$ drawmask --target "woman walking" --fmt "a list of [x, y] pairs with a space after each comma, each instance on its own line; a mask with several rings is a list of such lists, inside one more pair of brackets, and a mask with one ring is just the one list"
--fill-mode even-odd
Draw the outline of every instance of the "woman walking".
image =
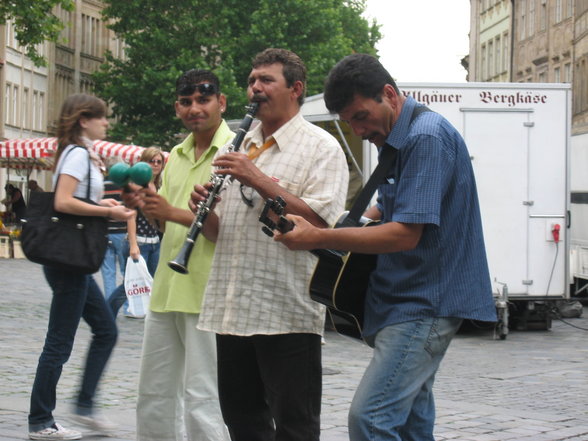
[[[93, 399], [100, 379], [117, 339], [117, 330], [113, 316], [99, 288], [91, 275], [62, 270], [44, 266], [43, 271], [53, 293], [45, 342], [38, 364], [32, 391], [29, 417], [29, 438], [35, 440], [68, 440], [81, 438], [81, 432], [65, 428], [56, 422], [52, 414], [56, 404], [56, 389], [63, 367], [71, 353], [76, 332], [81, 318], [91, 327], [92, 339], [86, 358], [86, 364], [74, 411], [75, 420], [91, 429], [106, 432], [113, 427], [96, 417], [93, 407]], [[102, 162], [92, 149], [94, 140], [104, 139], [108, 127], [105, 102], [95, 97], [83, 94], [69, 96], [62, 106], [57, 133], [58, 139], [53, 186], [55, 190], [55, 210], [62, 212], [85, 216], [103, 216], [126, 221], [134, 213], [112, 199], [102, 199], [103, 183]], [[77, 198], [85, 198], [89, 189], [90, 199], [99, 205], [86, 203]], [[90, 174], [88, 165], [90, 160]]]

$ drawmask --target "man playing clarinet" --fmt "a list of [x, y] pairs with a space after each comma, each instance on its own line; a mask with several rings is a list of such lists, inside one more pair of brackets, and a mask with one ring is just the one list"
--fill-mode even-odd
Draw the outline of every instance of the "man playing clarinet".
[[[213, 162], [217, 173], [228, 174], [234, 178], [214, 210], [207, 218], [202, 233], [217, 245], [198, 328], [217, 333], [219, 394], [222, 413], [233, 441], [318, 441], [320, 430], [321, 384], [321, 337], [324, 327], [325, 308], [309, 299], [307, 287], [316, 258], [309, 253], [293, 252], [269, 239], [262, 233], [258, 219], [266, 199], [281, 196], [287, 203], [286, 211], [304, 217], [317, 226], [325, 227], [333, 222], [344, 208], [348, 179], [348, 169], [344, 153], [334, 137], [303, 119], [300, 110], [305, 95], [306, 67], [296, 54], [284, 49], [266, 49], [254, 58], [247, 89], [249, 100], [260, 103], [257, 115], [261, 123], [246, 135], [241, 151], [219, 155]], [[190, 207], [197, 212], [197, 205], [206, 199], [210, 186], [195, 185]]]

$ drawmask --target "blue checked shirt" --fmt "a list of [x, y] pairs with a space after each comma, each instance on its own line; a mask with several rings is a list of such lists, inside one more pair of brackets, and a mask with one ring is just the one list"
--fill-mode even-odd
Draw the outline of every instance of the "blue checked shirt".
[[408, 96], [401, 113], [386, 142], [399, 150], [397, 160], [385, 183], [378, 187], [378, 204], [383, 221], [424, 224], [422, 236], [416, 248], [409, 251], [379, 255], [377, 266], [371, 276], [366, 302], [364, 337], [372, 336], [385, 326], [422, 318], [439, 317], [453, 317], [495, 322], [496, 317], [482, 231], [480, 211], [473, 170], [466, 146], [461, 136], [445, 118], [434, 112], [423, 112], [410, 127], [410, 120], [416, 101]]

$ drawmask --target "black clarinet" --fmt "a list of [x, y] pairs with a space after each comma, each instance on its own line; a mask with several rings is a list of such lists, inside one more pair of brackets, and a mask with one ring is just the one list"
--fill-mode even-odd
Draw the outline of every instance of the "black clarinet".
[[[175, 271], [184, 274], [188, 274], [188, 263], [190, 255], [196, 240], [202, 230], [204, 223], [215, 201], [225, 186], [225, 183], [230, 176], [213, 173], [210, 180], [212, 187], [206, 200], [199, 203], [195, 214], [195, 218], [187, 234], [187, 237], [182, 248], [174, 260], [168, 262], [168, 266]], [[238, 129], [237, 133], [229, 147], [227, 152], [238, 152], [245, 136], [251, 125], [259, 106], [259, 102], [253, 102], [246, 106], [247, 112]]]

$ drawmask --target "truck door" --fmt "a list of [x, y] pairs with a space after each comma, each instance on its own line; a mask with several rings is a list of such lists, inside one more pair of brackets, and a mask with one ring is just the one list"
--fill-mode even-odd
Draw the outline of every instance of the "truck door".
[[526, 126], [531, 116], [532, 110], [484, 109], [462, 109], [464, 118], [463, 135], [469, 150], [476, 179], [490, 273], [495, 292], [498, 286], [495, 282], [506, 283], [510, 294], [528, 294], [529, 243], [528, 202], [529, 184], [529, 127]]

